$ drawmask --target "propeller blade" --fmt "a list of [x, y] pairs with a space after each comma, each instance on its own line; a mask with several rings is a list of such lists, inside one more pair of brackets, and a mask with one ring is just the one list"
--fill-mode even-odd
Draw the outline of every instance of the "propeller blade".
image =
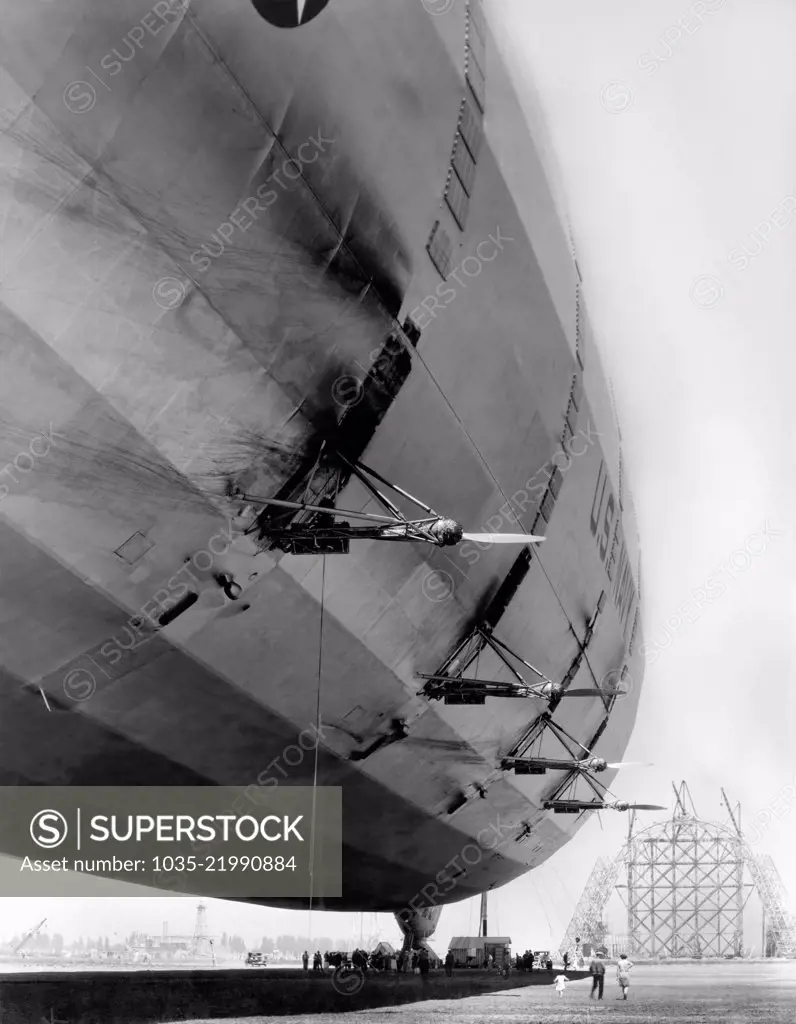
[[612, 696], [615, 694], [623, 694], [627, 692], [618, 690], [608, 693], [595, 688], [590, 689], [568, 689], [559, 695], [563, 697], [572, 696], [596, 697], [603, 696]]
[[544, 541], [545, 537], [526, 534], [471, 533], [464, 533], [462, 539], [482, 543], [513, 544], [521, 544], [526, 545], [532, 543], [539, 543]]
[[628, 809], [641, 810], [665, 810], [666, 808], [662, 806], [658, 805], [632, 803], [628, 805]]
[[620, 769], [625, 767], [642, 766], [653, 766], [653, 762], [615, 762], [613, 763], [607, 763], [606, 767], [610, 769]]

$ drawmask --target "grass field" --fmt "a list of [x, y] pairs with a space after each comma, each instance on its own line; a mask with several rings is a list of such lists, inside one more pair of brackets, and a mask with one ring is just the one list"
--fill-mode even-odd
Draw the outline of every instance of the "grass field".
[[718, 1024], [796, 1024], [796, 963], [756, 964], [718, 964], [635, 967], [627, 1002], [621, 1001], [613, 969], [608, 969], [603, 1002], [589, 1000], [590, 981], [572, 982], [561, 1000], [551, 986], [532, 987], [456, 1000], [438, 1000], [347, 1014], [321, 1014], [308, 1016], [227, 1018], [212, 1024], [283, 1024], [289, 1019], [294, 1024], [449, 1024], [580, 1024], [607, 1022], [611, 1024]]

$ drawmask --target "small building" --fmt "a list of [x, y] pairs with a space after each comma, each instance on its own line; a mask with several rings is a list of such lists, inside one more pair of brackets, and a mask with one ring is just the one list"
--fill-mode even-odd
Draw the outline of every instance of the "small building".
[[492, 937], [488, 936], [468, 937], [454, 937], [449, 944], [449, 951], [454, 955], [454, 966], [462, 968], [466, 967], [481, 968], [487, 966], [488, 958], [491, 954], [495, 967], [502, 967], [510, 958], [511, 939], [507, 937]]

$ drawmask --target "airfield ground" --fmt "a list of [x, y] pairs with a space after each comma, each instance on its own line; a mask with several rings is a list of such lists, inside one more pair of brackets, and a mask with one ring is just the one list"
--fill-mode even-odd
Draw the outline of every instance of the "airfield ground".
[[[618, 991], [613, 969], [608, 969], [603, 1002], [589, 1001], [590, 981], [584, 980], [571, 983], [563, 999], [558, 998], [551, 985], [521, 988], [451, 1000], [417, 1002], [397, 1007], [362, 1010], [352, 1013], [316, 1014], [290, 1017], [292, 1024], [429, 1024], [481, 1024], [600, 1024], [727, 1024], [794, 1024], [796, 1020], [796, 963], [735, 963], [724, 964], [636, 966], [627, 1003], [617, 999]], [[284, 1024], [285, 1017], [251, 1016], [214, 1021], [213, 1024]]]

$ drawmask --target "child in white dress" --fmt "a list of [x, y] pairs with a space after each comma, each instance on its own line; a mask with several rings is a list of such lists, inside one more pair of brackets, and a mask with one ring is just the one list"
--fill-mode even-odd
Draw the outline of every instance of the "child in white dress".
[[558, 975], [554, 980], [554, 984], [559, 997], [559, 998], [563, 998], [564, 993], [566, 986], [570, 979], [565, 975]]

